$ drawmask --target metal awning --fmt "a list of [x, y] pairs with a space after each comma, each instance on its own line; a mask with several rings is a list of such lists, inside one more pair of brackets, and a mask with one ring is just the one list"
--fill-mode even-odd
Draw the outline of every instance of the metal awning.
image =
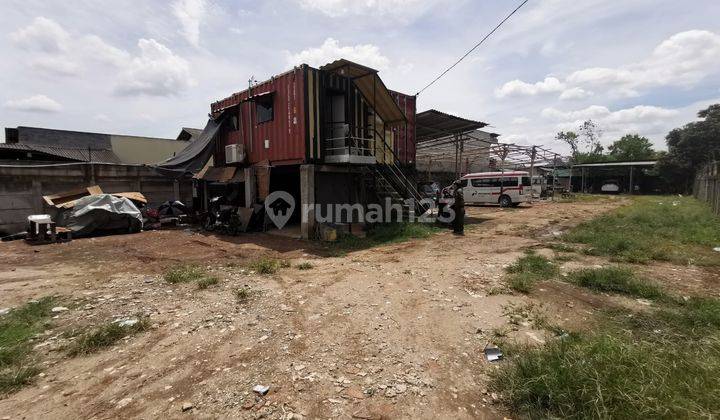
[[381, 117], [385, 123], [392, 124], [406, 121], [406, 117], [398, 105], [393, 98], [388, 89], [378, 75], [378, 71], [368, 67], [344, 59], [340, 59], [320, 67], [320, 70], [336, 73], [351, 79], [361, 92], [365, 98]]
[[435, 108], [416, 114], [416, 139], [417, 143], [441, 138], [456, 134], [471, 132], [488, 125], [484, 122], [471, 120], [459, 117], [435, 110]]

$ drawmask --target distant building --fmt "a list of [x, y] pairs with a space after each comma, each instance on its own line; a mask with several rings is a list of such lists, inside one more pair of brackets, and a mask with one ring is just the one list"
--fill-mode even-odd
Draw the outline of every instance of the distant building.
[[186, 147], [202, 130], [184, 127], [176, 139], [170, 139], [61, 130], [22, 126], [15, 128], [5, 128], [5, 143], [0, 143], [0, 164], [21, 164], [71, 162], [92, 162], [138, 164], [150, 164], [160, 162], [171, 157]]
[[416, 166], [418, 174], [427, 181], [436, 181], [446, 185], [466, 173], [482, 172], [493, 170], [494, 160], [490, 153], [492, 146], [498, 143], [499, 134], [479, 130], [488, 125], [484, 122], [467, 119], [432, 109], [417, 114], [416, 118], [417, 130], [417, 161]]

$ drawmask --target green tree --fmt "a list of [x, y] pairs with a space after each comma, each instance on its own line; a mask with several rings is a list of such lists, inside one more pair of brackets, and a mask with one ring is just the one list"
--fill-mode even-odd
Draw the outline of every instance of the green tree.
[[[600, 142], [600, 138], [602, 135], [602, 131], [598, 125], [592, 120], [586, 120], [581, 124], [576, 133], [572, 131], [560, 132], [556, 135], [555, 139], [565, 143], [571, 148], [572, 163], [584, 163], [597, 162], [607, 160], [607, 156], [603, 154], [603, 147]], [[585, 150], [581, 150], [581, 145], [583, 145]]]
[[556, 135], [556, 139], [565, 143], [569, 146], [571, 150], [571, 154], [573, 161], [577, 162], [577, 158], [579, 153], [579, 139], [577, 134], [571, 131], [565, 132], [561, 131]]
[[689, 123], [682, 127], [672, 130], [666, 137], [668, 152], [659, 158], [658, 169], [669, 185], [675, 186], [686, 192], [690, 191], [695, 172], [706, 162], [720, 158], [720, 104], [714, 104], [698, 113], [698, 117], [703, 120]]
[[637, 134], [627, 134], [609, 146], [609, 154], [618, 161], [632, 161], [653, 159], [655, 156], [655, 152], [653, 149], [652, 144], [648, 139]]
[[603, 132], [599, 125], [590, 119], [585, 121], [584, 121], [578, 130], [583, 139], [588, 151], [589, 155], [601, 156], [603, 153], [603, 147], [600, 142]]

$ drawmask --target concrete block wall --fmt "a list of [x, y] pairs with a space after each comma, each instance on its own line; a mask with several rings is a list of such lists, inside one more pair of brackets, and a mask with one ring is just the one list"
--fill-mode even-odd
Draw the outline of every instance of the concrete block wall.
[[186, 178], [176, 181], [160, 174], [150, 167], [133, 165], [75, 163], [71, 164], [40, 166], [0, 166], [0, 236], [24, 230], [25, 222], [28, 215], [45, 213], [54, 215], [55, 209], [49, 208], [44, 204], [43, 195], [55, 194], [98, 184], [104, 192], [112, 193], [116, 192], [139, 191], [147, 197], [149, 206], [155, 206], [167, 200], [178, 199], [188, 206], [192, 205], [192, 181]]

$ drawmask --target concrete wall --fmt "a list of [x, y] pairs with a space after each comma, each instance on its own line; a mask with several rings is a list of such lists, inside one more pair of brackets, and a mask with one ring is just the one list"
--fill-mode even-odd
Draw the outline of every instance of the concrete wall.
[[149, 164], [161, 162], [171, 157], [176, 153], [184, 149], [191, 142], [166, 139], [137, 137], [133, 136], [111, 135], [110, 140], [113, 152], [118, 156], [123, 163], [134, 164]]
[[[140, 191], [148, 199], [150, 207], [171, 199], [178, 199], [187, 205], [192, 205], [192, 184], [190, 179], [182, 179], [175, 186], [175, 180], [162, 176], [149, 167], [107, 164], [74, 163], [49, 166], [0, 166], [0, 235], [24, 230], [25, 222], [28, 215], [44, 213], [53, 214], [54, 210], [44, 205], [43, 195], [55, 194], [93, 185], [99, 185], [104, 192]], [[177, 188], [179, 197], [174, 194]]]
[[720, 162], [710, 162], [696, 172], [696, 176], [693, 193], [696, 198], [707, 203], [712, 209], [715, 214], [720, 215]]

